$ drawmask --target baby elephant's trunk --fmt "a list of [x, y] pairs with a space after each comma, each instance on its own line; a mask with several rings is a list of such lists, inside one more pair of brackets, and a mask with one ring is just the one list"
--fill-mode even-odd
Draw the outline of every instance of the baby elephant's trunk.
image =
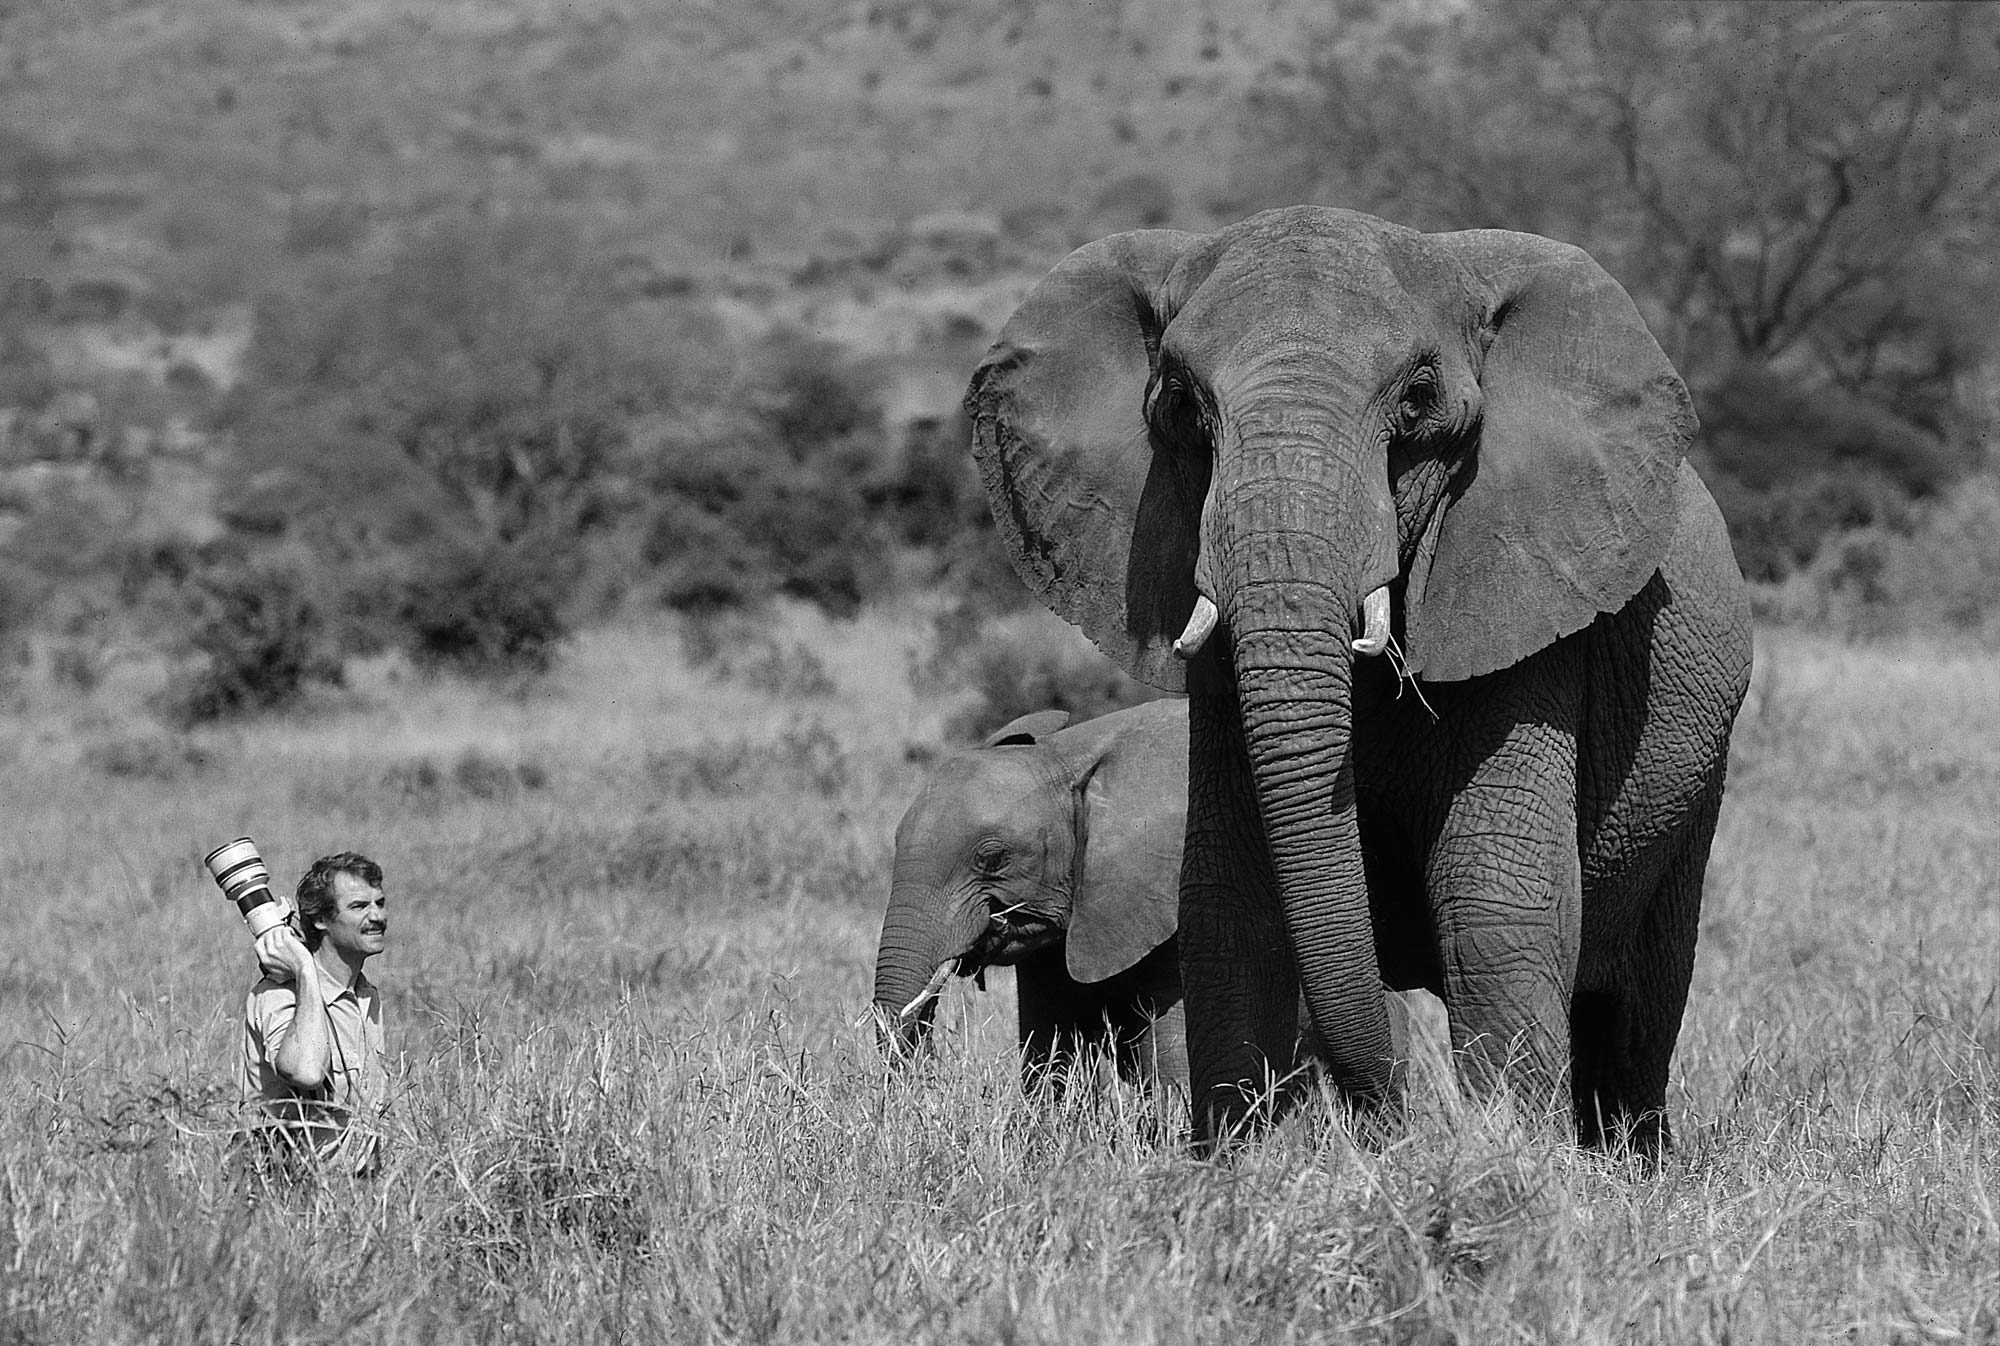
[[875, 1017], [884, 1045], [896, 1055], [907, 1055], [924, 1045], [942, 989], [985, 927], [983, 921], [962, 920], [939, 914], [942, 907], [934, 892], [916, 891], [912, 885], [898, 884], [893, 887], [878, 950], [873, 1003]]

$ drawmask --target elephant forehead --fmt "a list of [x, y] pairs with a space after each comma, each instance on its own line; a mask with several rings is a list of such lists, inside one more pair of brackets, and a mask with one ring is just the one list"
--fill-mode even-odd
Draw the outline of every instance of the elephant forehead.
[[966, 833], [997, 834], [1037, 831], [1052, 818], [1058, 795], [1032, 760], [1032, 748], [995, 748], [948, 759], [936, 769], [904, 820], [903, 832], [913, 839], [924, 836], [947, 837]]
[[1169, 356], [1206, 375], [1225, 396], [1238, 377], [1256, 380], [1287, 366], [1304, 378], [1339, 371], [1374, 386], [1392, 376], [1416, 346], [1432, 341], [1433, 323], [1379, 256], [1362, 259], [1300, 255], [1287, 255], [1272, 261], [1250, 262], [1217, 276], [1190, 301], [1164, 333], [1163, 346]]
[[1379, 250], [1387, 241], [1415, 236], [1415, 231], [1371, 215], [1335, 207], [1304, 205], [1265, 210], [1218, 230], [1213, 237], [1222, 249], [1261, 249], [1289, 243], [1311, 243], [1337, 251]]

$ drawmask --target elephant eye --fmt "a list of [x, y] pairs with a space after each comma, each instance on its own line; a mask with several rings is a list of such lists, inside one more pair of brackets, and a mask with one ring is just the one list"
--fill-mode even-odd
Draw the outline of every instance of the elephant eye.
[[1420, 372], [1405, 385], [1398, 407], [1398, 419], [1404, 430], [1414, 430], [1431, 417], [1437, 405], [1437, 387], [1434, 378]]
[[1153, 387], [1146, 409], [1147, 420], [1156, 434], [1177, 448], [1190, 449], [1198, 440], [1200, 429], [1198, 423], [1198, 402], [1185, 374], [1176, 368], [1162, 374]]
[[988, 842], [980, 845], [974, 852], [972, 858], [972, 866], [978, 873], [989, 876], [999, 874], [1006, 868], [1007, 856], [1005, 847], [997, 842]]

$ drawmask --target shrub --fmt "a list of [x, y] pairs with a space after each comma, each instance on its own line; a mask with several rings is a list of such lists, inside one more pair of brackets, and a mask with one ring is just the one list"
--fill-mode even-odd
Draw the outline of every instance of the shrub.
[[139, 605], [156, 589], [176, 590], [202, 569], [206, 552], [200, 545], [185, 537], [169, 536], [162, 538], [128, 541], [115, 548], [111, 560], [116, 575], [115, 589], [119, 601], [128, 607]]
[[1178, 208], [1176, 196], [1171, 184], [1156, 174], [1141, 172], [1117, 178], [1105, 186], [1097, 196], [1093, 221], [1096, 227], [1107, 232], [1124, 229], [1165, 227], [1172, 222]]
[[950, 547], [965, 535], [992, 531], [989, 511], [969, 448], [970, 426], [961, 412], [950, 416], [918, 419], [907, 428], [896, 469], [883, 477], [870, 491], [870, 506], [884, 518], [897, 540], [912, 546]]
[[10, 645], [23, 637], [43, 605], [47, 584], [25, 567], [0, 558], [0, 646]]
[[884, 465], [882, 417], [871, 372], [832, 346], [782, 334], [760, 355], [740, 410], [701, 428], [664, 433], [649, 445], [653, 458], [646, 480], [658, 502], [640, 548], [643, 559], [661, 569], [661, 601], [682, 612], [701, 613], [744, 607], [780, 592], [811, 602], [835, 616], [848, 617], [892, 578], [884, 539], [875, 517]]
[[798, 719], [789, 724], [777, 741], [762, 745], [741, 740], [715, 743], [692, 749], [655, 750], [643, 760], [650, 789], [678, 798], [740, 794], [746, 792], [808, 790], [823, 797], [834, 798], [852, 782], [852, 765], [837, 735], [818, 719]]
[[[10, 312], [17, 300], [8, 290], [0, 289], [0, 407], [18, 407], [31, 412], [40, 410], [54, 398], [57, 388], [49, 358], [42, 344], [30, 338]], [[12, 288], [22, 284], [11, 277], [0, 281], [0, 286]]]
[[817, 654], [804, 644], [795, 642], [785, 646], [769, 640], [758, 642], [726, 675], [738, 676], [748, 686], [788, 701], [817, 699], [832, 695], [837, 689], [836, 683]]
[[1029, 613], [998, 619], [984, 616], [974, 606], [962, 603], [938, 617], [933, 634], [935, 650], [927, 666], [915, 671], [913, 679], [937, 685], [962, 687], [971, 694], [949, 723], [948, 732], [955, 737], [974, 740], [1016, 717], [1044, 709], [1068, 710], [1078, 721], [1162, 697], [1163, 693], [1130, 677], [1076, 634], [1045, 614]]
[[102, 683], [106, 667], [105, 650], [99, 645], [77, 641], [56, 644], [49, 652], [49, 676], [54, 683], [88, 695]]
[[507, 763], [475, 749], [467, 750], [446, 770], [426, 755], [393, 763], [383, 772], [376, 790], [412, 807], [430, 813], [447, 803], [463, 800], [509, 801], [524, 791], [542, 790], [548, 783], [547, 769], [537, 762]]
[[776, 584], [766, 557], [722, 515], [703, 508], [684, 495], [669, 494], [658, 505], [641, 546], [641, 559], [660, 572], [658, 591], [662, 605], [683, 613], [707, 614], [745, 607], [768, 596]]
[[180, 737], [154, 734], [111, 740], [88, 748], [84, 754], [85, 762], [99, 772], [114, 777], [164, 781], [172, 781], [207, 772], [216, 765], [215, 756], [209, 749]]
[[821, 658], [802, 642], [783, 643], [756, 628], [749, 620], [705, 613], [684, 619], [681, 632], [683, 653], [689, 665], [723, 681], [735, 681], [786, 700], [808, 700], [830, 696], [839, 689]]
[[1923, 515], [1919, 502], [1936, 497], [1966, 472], [1967, 460], [1938, 437], [1884, 409], [1837, 388], [1813, 387], [1756, 366], [1737, 368], [1703, 400], [1705, 473], [1728, 521], [1740, 564], [1752, 580], [1774, 582], [1811, 563], [1829, 543], [1845, 534], [1873, 527], [1908, 533]]
[[2000, 480], [1984, 472], [1970, 477], [1942, 499], [1908, 532], [1882, 527], [1865, 528], [1842, 535], [1783, 585], [1760, 593], [1761, 616], [1829, 629], [1856, 639], [1895, 638], [1920, 629], [1993, 642], [2000, 639]]
[[563, 562], [550, 563], [542, 549], [526, 544], [460, 542], [434, 548], [404, 581], [399, 616], [404, 647], [418, 667], [430, 671], [447, 669], [476, 674], [546, 671], [570, 631], [561, 606], [572, 578]]
[[799, 462], [856, 436], [880, 437], [884, 417], [875, 378], [865, 365], [836, 344], [782, 332], [773, 337], [762, 354], [751, 395], [753, 410], [777, 441]]
[[633, 418], [666, 407], [674, 384], [657, 348], [621, 325], [609, 287], [568, 224], [530, 214], [494, 220], [459, 214], [435, 221], [383, 257], [323, 260], [295, 292], [262, 300], [242, 385], [223, 414], [241, 444], [242, 490], [267, 482], [258, 503], [284, 526], [323, 517], [382, 528], [410, 528], [410, 511], [444, 514], [447, 529], [474, 529], [502, 541], [598, 528], [614, 513]]
[[342, 685], [343, 668], [321, 605], [298, 566], [286, 557], [268, 557], [221, 565], [195, 580], [195, 610], [188, 644], [205, 662], [174, 680], [163, 694], [157, 708], [172, 721], [186, 726], [290, 705], [315, 684]]

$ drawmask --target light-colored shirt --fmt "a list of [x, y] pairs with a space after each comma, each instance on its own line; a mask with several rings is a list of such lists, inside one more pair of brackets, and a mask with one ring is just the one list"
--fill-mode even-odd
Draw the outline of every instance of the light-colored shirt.
[[297, 1010], [297, 985], [266, 976], [253, 987], [246, 998], [243, 1072], [244, 1097], [322, 1158], [346, 1157], [358, 1168], [366, 1166], [374, 1151], [374, 1136], [350, 1137], [350, 1123], [361, 1118], [365, 1131], [386, 1105], [389, 1087], [380, 994], [364, 975], [357, 973], [353, 987], [335, 986], [324, 975], [318, 980], [330, 1027], [328, 1068], [322, 1085], [312, 1091], [299, 1090], [278, 1072], [274, 1063]]

